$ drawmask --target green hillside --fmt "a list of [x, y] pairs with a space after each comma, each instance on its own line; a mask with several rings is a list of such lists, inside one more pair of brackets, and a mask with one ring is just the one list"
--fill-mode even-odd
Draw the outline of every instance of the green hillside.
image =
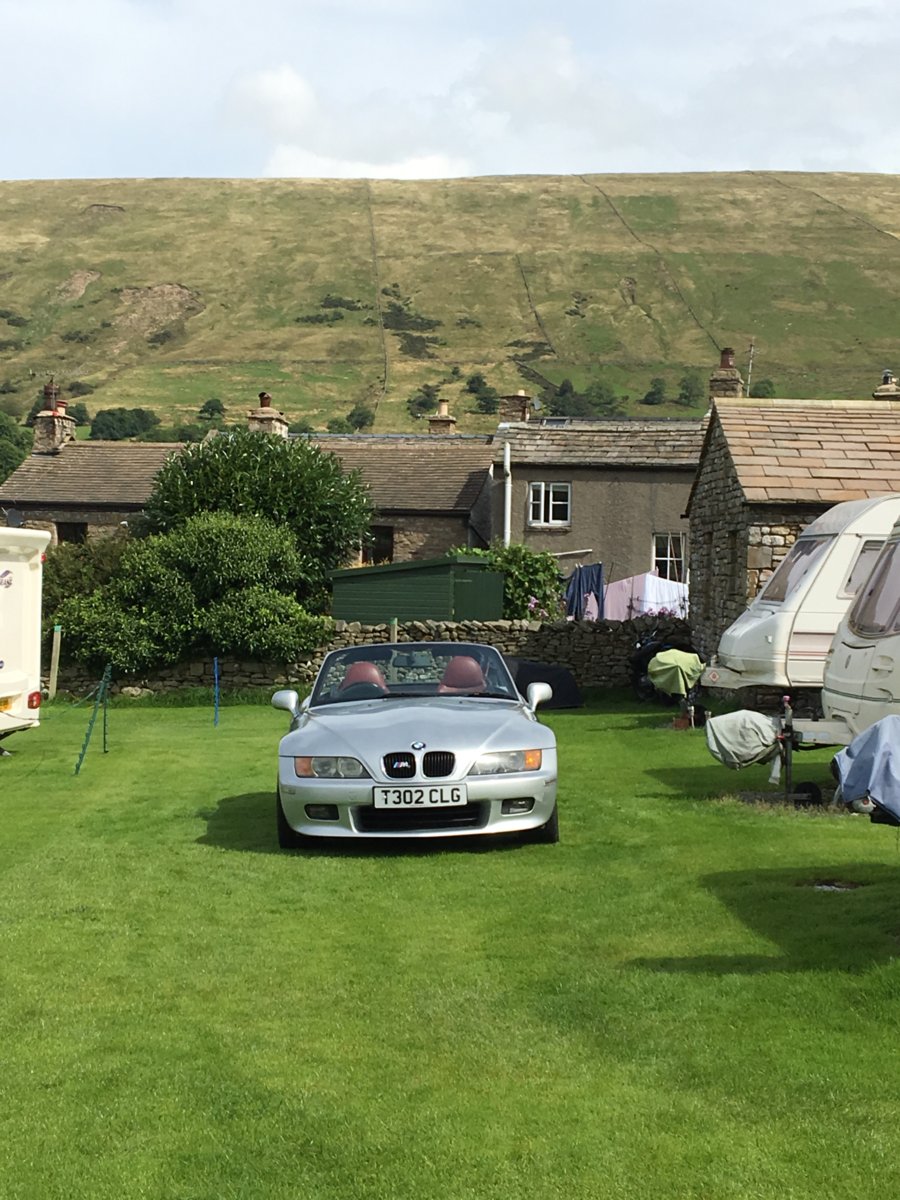
[[650, 408], [637, 403], [655, 375], [666, 378], [671, 395], [688, 367], [708, 375], [724, 345], [733, 346], [745, 375], [750, 339], [755, 339], [754, 379], [771, 378], [780, 396], [868, 396], [885, 366], [900, 369], [896, 271], [900, 263], [900, 176], [745, 173], [489, 178], [430, 182], [139, 180], [0, 183], [0, 404], [15, 415], [27, 410], [50, 373], [66, 388], [75, 380], [94, 386], [89, 409], [122, 405], [152, 407], [168, 420], [192, 419], [203, 401], [216, 396], [239, 418], [263, 388], [292, 420], [308, 419], [318, 428], [361, 402], [376, 408], [376, 431], [419, 429], [405, 403], [422, 383], [440, 384], [463, 433], [493, 427], [494, 419], [474, 414], [462, 384], [475, 371], [502, 393], [570, 378], [578, 388], [601, 379], [629, 396], [632, 415], [699, 415], [674, 404]]

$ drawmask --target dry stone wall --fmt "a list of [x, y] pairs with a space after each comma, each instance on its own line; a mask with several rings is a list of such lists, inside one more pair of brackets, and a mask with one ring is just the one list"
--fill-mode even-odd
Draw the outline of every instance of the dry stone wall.
[[[398, 625], [397, 641], [437, 640], [478, 642], [493, 645], [504, 654], [568, 668], [580, 687], [611, 688], [625, 686], [630, 682], [630, 658], [639, 639], [654, 629], [663, 637], [690, 638], [689, 624], [682, 619], [667, 616], [645, 616], [622, 622], [544, 622], [503, 620], [492, 622], [412, 622]], [[225, 690], [294, 686], [301, 690], [313, 680], [325, 653], [333, 649], [391, 640], [391, 628], [386, 624], [367, 626], [354, 622], [336, 622], [332, 639], [306, 661], [286, 665], [245, 661], [224, 657], [218, 660], [220, 687]], [[114, 692], [127, 687], [169, 692], [188, 687], [211, 687], [214, 680], [214, 660], [210, 658], [165, 668], [141, 676], [118, 675], [113, 682]], [[100, 679], [81, 668], [67, 668], [60, 672], [58, 690], [76, 695], [86, 694]]]

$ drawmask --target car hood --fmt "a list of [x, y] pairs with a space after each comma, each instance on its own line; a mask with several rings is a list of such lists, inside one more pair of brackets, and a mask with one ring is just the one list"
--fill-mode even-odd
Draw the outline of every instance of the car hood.
[[281, 740], [280, 754], [286, 756], [318, 754], [355, 756], [373, 762], [385, 753], [410, 748], [413, 742], [423, 742], [429, 750], [453, 750], [458, 756], [475, 755], [486, 751], [531, 748], [549, 749], [556, 745], [553, 732], [533, 719], [523, 704], [515, 701], [491, 701], [460, 697], [430, 697], [411, 700], [375, 700], [319, 707], [302, 714], [295, 728]]

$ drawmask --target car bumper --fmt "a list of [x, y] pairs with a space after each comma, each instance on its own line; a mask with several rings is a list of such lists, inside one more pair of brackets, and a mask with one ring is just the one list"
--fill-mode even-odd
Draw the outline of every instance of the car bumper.
[[[374, 808], [373, 787], [397, 781], [300, 780], [294, 775], [292, 758], [279, 761], [279, 796], [286, 821], [298, 835], [336, 838], [397, 838], [412, 839], [523, 833], [543, 826], [552, 816], [556, 800], [557, 783], [555, 761], [551, 770], [494, 776], [467, 777], [463, 780], [427, 780], [427, 784], [445, 784], [464, 783], [467, 788], [467, 804], [458, 806], [387, 809]], [[336, 812], [336, 819], [312, 819], [306, 810], [309, 805], [332, 805]], [[503, 812], [504, 801], [531, 801], [527, 812]], [[404, 785], [421, 786], [423, 781], [403, 781]]]

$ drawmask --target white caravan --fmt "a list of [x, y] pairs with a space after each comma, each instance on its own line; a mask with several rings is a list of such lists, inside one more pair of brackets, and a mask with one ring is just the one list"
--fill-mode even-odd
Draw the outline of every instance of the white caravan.
[[827, 655], [839, 623], [868, 576], [885, 541], [900, 516], [900, 494], [843, 503], [834, 506], [804, 529], [751, 606], [725, 631], [700, 683], [721, 690], [765, 685], [789, 689], [822, 687]]
[[39, 724], [41, 696], [41, 603], [44, 554], [51, 534], [40, 530], [0, 528], [0, 741], [11, 733]]
[[900, 523], [898, 519], [869, 576], [836, 632], [824, 675], [822, 704], [826, 720], [838, 743], [847, 742], [882, 718], [900, 712]]

